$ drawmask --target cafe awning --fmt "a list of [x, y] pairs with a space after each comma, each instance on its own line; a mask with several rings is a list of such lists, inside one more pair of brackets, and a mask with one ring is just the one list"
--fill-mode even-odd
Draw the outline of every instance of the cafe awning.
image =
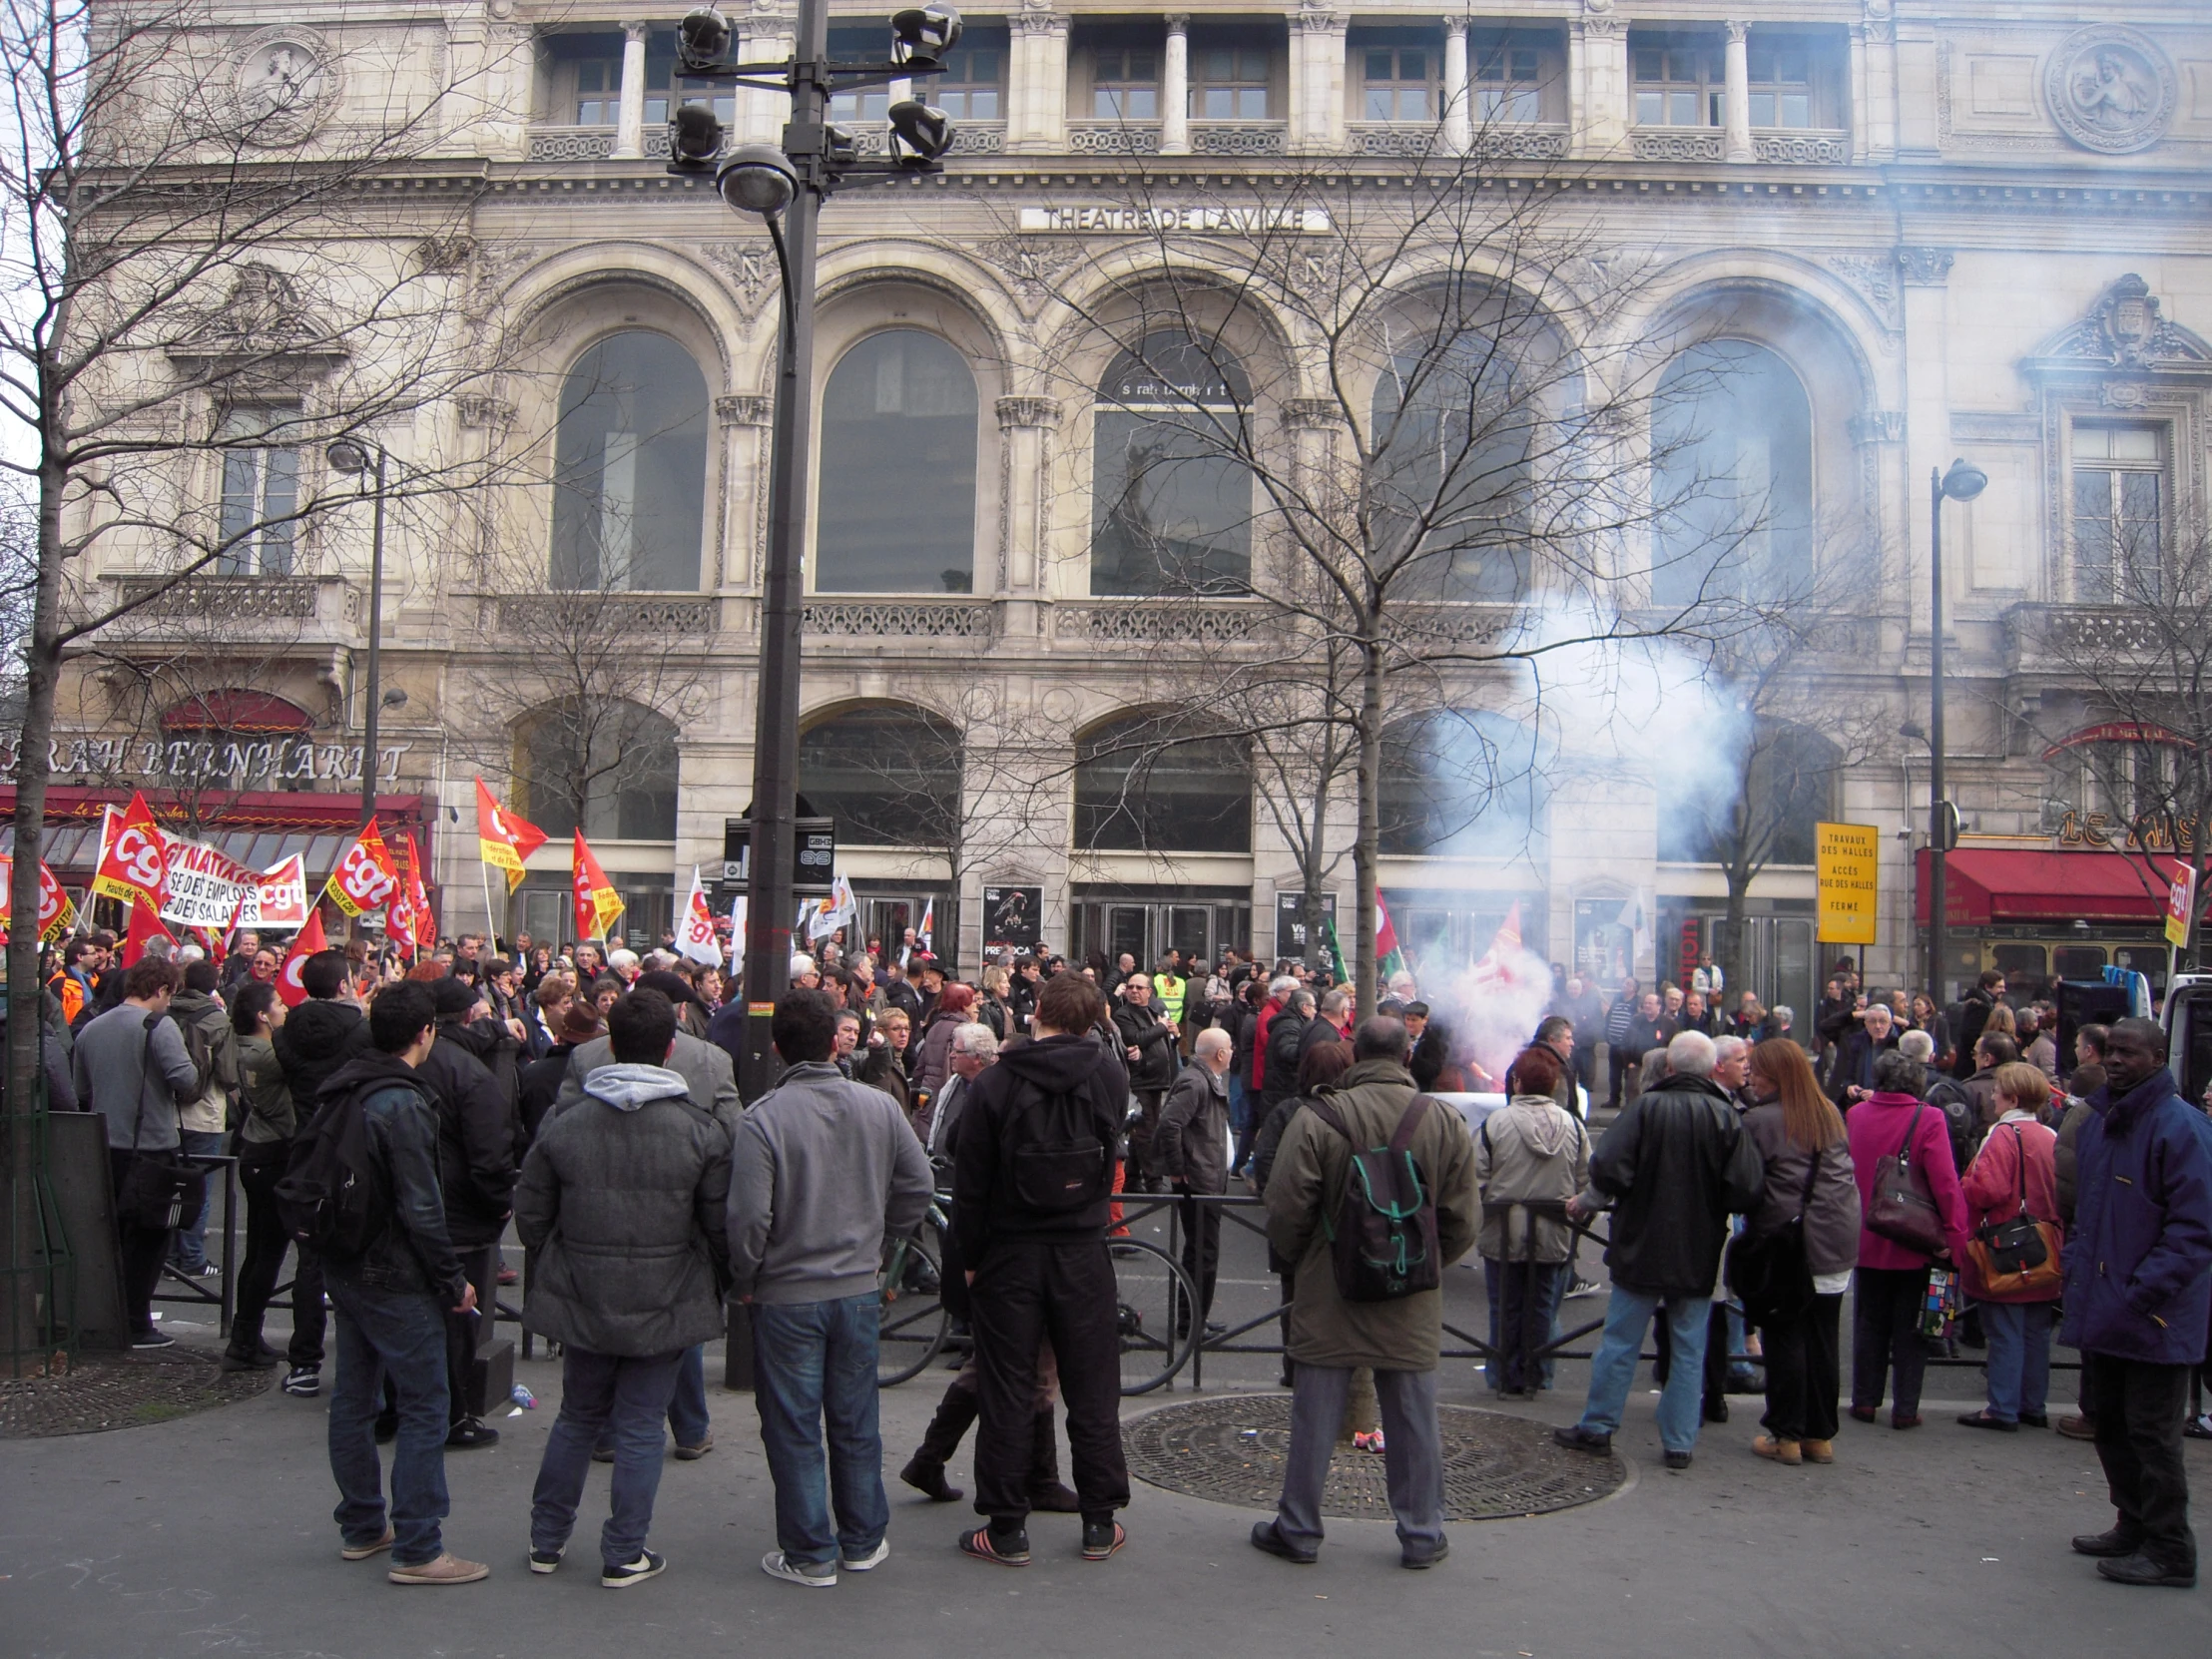
[[[1952, 850], [1945, 858], [1946, 921], [1949, 925], [2041, 921], [2069, 923], [2075, 920], [2150, 923], [2163, 918], [2168, 884], [2149, 870], [2141, 859], [2117, 850], [2059, 850], [1969, 847]], [[1916, 920], [1925, 924], [1930, 918], [1930, 853], [1925, 847], [1917, 853]]]

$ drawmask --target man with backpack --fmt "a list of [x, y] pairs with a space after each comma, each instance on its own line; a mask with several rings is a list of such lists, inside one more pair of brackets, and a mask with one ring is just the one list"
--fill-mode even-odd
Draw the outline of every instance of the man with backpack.
[[1057, 1363], [1082, 1523], [1082, 1558], [1103, 1562], [1126, 1540], [1114, 1513], [1129, 1502], [1129, 1485], [1119, 1423], [1120, 1358], [1117, 1285], [1106, 1241], [1117, 1147], [1130, 1086], [1120, 1050], [1089, 1034], [1106, 1018], [1104, 997], [1080, 974], [1062, 973], [1042, 985], [1034, 1017], [1034, 1041], [1005, 1048], [973, 1084], [955, 1134], [951, 1222], [979, 1370], [981, 1420], [974, 1462], [977, 1510], [989, 1524], [960, 1535], [959, 1548], [976, 1559], [1014, 1567], [1028, 1566], [1033, 1435], [1040, 1429], [1035, 1371], [1041, 1342], [1048, 1337]]
[[1301, 1565], [1315, 1562], [1323, 1536], [1321, 1501], [1355, 1367], [1371, 1367], [1383, 1421], [1387, 1492], [1405, 1568], [1427, 1568], [1444, 1557], [1442, 1452], [1436, 1405], [1442, 1312], [1441, 1271], [1473, 1246], [1478, 1228], [1473, 1144], [1462, 1115], [1417, 1093], [1407, 1066], [1411, 1042], [1401, 1019], [1378, 1015], [1361, 1023], [1353, 1036], [1353, 1066], [1292, 1116], [1282, 1136], [1265, 1190], [1270, 1245], [1279, 1257], [1297, 1264], [1287, 1352], [1295, 1367], [1291, 1437], [1277, 1518], [1255, 1524], [1250, 1540], [1258, 1549]]
[[[438, 1173], [438, 1110], [418, 1070], [435, 1042], [435, 1005], [428, 986], [404, 981], [380, 992], [368, 1013], [369, 1048], [331, 1074], [278, 1196], [290, 1232], [316, 1249], [335, 1318], [336, 1374], [328, 1413], [328, 1455], [341, 1498], [335, 1510], [345, 1561], [363, 1560], [389, 1549], [388, 1580], [403, 1585], [461, 1584], [488, 1577], [488, 1566], [454, 1557], [442, 1547], [441, 1523], [449, 1511], [443, 1457], [448, 1428], [446, 1316], [472, 1314], [477, 1298], [448, 1237]], [[387, 1517], [375, 1437], [379, 1382], [387, 1377], [394, 1387], [399, 1411]]]

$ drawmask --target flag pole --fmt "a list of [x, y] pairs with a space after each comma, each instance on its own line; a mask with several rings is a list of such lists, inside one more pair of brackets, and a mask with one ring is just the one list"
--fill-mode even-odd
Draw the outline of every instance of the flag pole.
[[[487, 915], [487, 929], [491, 936], [489, 942], [492, 955], [496, 956], [499, 950], [497, 921], [493, 914], [489, 895], [488, 872], [488, 863], [480, 857], [479, 862], [483, 894]], [[506, 873], [503, 869], [503, 880]]]

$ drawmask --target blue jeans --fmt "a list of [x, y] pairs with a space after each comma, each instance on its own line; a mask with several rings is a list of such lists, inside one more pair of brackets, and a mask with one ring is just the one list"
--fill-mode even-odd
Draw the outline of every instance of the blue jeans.
[[370, 1287], [333, 1272], [323, 1280], [334, 1310], [336, 1371], [327, 1417], [328, 1459], [341, 1496], [333, 1514], [347, 1545], [370, 1544], [382, 1536], [387, 1521], [374, 1428], [383, 1378], [390, 1377], [397, 1398], [398, 1422], [391, 1476], [390, 1526], [394, 1534], [392, 1558], [397, 1565], [419, 1565], [443, 1553], [440, 1524], [450, 1511], [443, 1461], [448, 1409], [445, 1316], [433, 1292], [394, 1292]]
[[1988, 1415], [2002, 1421], [2017, 1421], [2022, 1414], [2041, 1415], [2045, 1412], [2052, 1333], [2054, 1302], [2009, 1304], [1987, 1303], [1979, 1304], [1986, 1343], [1986, 1390]]
[[[696, 1345], [678, 1355], [673, 1392], [667, 1408], [668, 1421], [678, 1446], [697, 1446], [707, 1438], [711, 1425], [705, 1391], [703, 1345]], [[602, 1426], [594, 1449], [601, 1452], [613, 1450], [615, 1440], [611, 1421]]]
[[531, 1534], [533, 1550], [555, 1550], [565, 1545], [573, 1531], [595, 1440], [611, 1430], [615, 1452], [608, 1519], [602, 1530], [601, 1551], [604, 1564], [615, 1568], [637, 1560], [645, 1548], [662, 1468], [663, 1416], [668, 1412], [683, 1353], [641, 1358], [599, 1354], [569, 1346], [563, 1353], [563, 1401], [545, 1447], [533, 1495]]
[[[882, 1455], [878, 1413], [877, 1362], [879, 1297], [873, 1293], [819, 1303], [753, 1306], [756, 1393], [765, 1453], [775, 1482], [777, 1543], [793, 1564], [817, 1566], [869, 1555], [881, 1541], [890, 1517], [881, 1475]], [[829, 1453], [827, 1490], [823, 1445], [826, 1420]], [[837, 1525], [832, 1533], [830, 1509], [832, 1494]]]
[[[197, 1215], [178, 1229], [172, 1248], [173, 1258], [189, 1270], [197, 1271], [207, 1264], [205, 1235], [215, 1192], [222, 1184], [220, 1170], [210, 1170], [204, 1190], [203, 1202]], [[191, 1157], [216, 1157], [226, 1152], [229, 1137], [221, 1132], [180, 1130], [180, 1150]]]
[[1588, 1399], [1580, 1426], [1593, 1433], [1609, 1435], [1618, 1429], [1640, 1357], [1645, 1334], [1655, 1314], [1664, 1308], [1671, 1342], [1671, 1360], [1657, 1414], [1662, 1443], [1666, 1450], [1687, 1452], [1694, 1447], [1702, 1416], [1703, 1369], [1710, 1301], [1702, 1297], [1657, 1298], [1615, 1286], [1611, 1290], [1603, 1334], [1592, 1363]]

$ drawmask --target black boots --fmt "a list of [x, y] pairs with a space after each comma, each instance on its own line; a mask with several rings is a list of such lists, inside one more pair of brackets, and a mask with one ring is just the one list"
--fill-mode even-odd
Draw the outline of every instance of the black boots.
[[947, 1390], [919, 1446], [900, 1473], [899, 1479], [939, 1502], [958, 1502], [964, 1491], [950, 1486], [945, 1479], [945, 1464], [979, 1414], [979, 1395], [955, 1382]]

